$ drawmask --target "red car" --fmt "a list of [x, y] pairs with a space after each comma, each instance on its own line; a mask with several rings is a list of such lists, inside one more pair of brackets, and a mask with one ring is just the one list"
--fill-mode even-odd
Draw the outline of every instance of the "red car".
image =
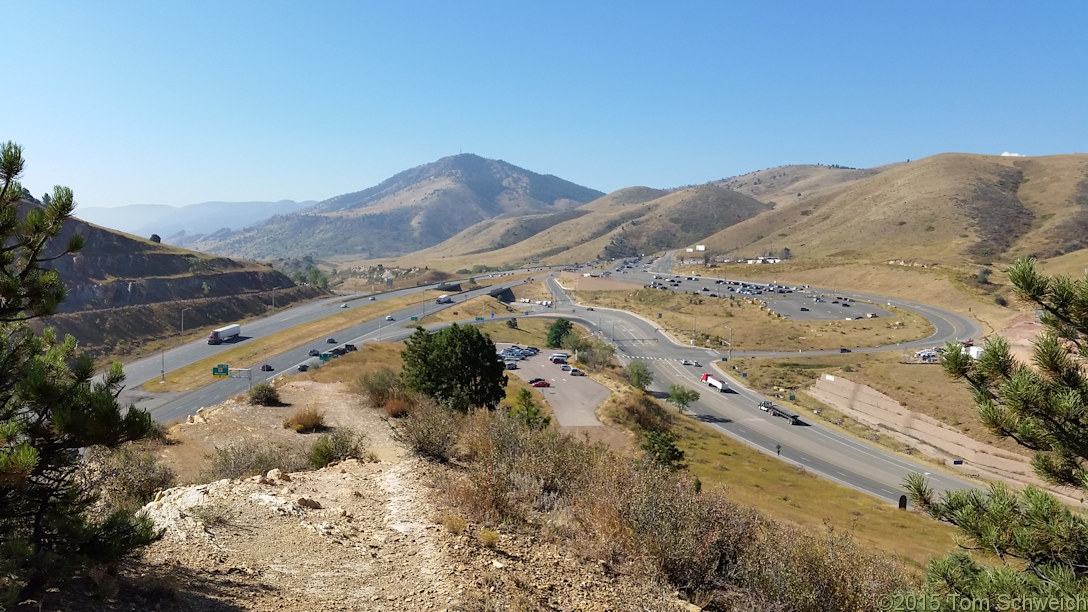
[[553, 364], [567, 364], [567, 360], [562, 358], [555, 358], [551, 360]]
[[533, 383], [532, 384], [533, 387], [550, 387], [550, 383], [545, 380], [541, 380]]

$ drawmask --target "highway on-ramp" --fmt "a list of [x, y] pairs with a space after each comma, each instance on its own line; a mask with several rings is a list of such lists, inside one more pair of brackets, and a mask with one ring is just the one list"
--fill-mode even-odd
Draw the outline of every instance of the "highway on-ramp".
[[[907, 475], [913, 473], [928, 473], [931, 485], [938, 491], [979, 487], [974, 483], [933, 469], [904, 456], [858, 440], [803, 415], [799, 425], [757, 409], [758, 402], [767, 399], [743, 386], [729, 369], [724, 377], [731, 389], [724, 393], [701, 382], [701, 375], [706, 371], [721, 377], [708, 363], [721, 360], [722, 352], [677, 344], [652, 322], [628, 312], [602, 308], [589, 309], [574, 303], [554, 278], [548, 284], [553, 293], [557, 315], [577, 320], [604, 339], [614, 343], [622, 363], [642, 358], [654, 373], [654, 383], [649, 390], [664, 398], [671, 383], [698, 390], [701, 398], [688, 408], [693, 417], [747, 445], [773, 455], [828, 479], [895, 503], [904, 494], [902, 484]], [[682, 365], [683, 359], [700, 365]]]

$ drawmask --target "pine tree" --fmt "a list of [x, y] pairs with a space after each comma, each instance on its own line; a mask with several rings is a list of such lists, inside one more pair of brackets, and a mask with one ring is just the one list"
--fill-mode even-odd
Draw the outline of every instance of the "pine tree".
[[[972, 388], [980, 420], [994, 435], [1009, 438], [1035, 453], [1032, 462], [1036, 474], [1045, 481], [1083, 495], [1088, 492], [1088, 381], [1082, 364], [1088, 357], [1088, 276], [1079, 281], [1039, 274], [1032, 258], [1019, 259], [1007, 272], [1018, 297], [1039, 307], [1045, 330], [1035, 342], [1033, 364], [1027, 365], [1011, 357], [1008, 341], [998, 337], [987, 342], [979, 359], [972, 359], [960, 344], [949, 343], [942, 362], [947, 375], [966, 381]], [[1006, 565], [996, 569], [982, 566], [959, 552], [934, 562], [927, 571], [927, 582], [938, 590], [979, 597], [1006, 594], [1020, 596], [1088, 595], [1088, 521], [1084, 515], [1067, 509], [1050, 493], [1030, 486], [1019, 492], [997, 483], [984, 491], [956, 491], [936, 496], [922, 475], [911, 475], [905, 484], [912, 501], [934, 517], [954, 524], [979, 549], [994, 554]]]
[[59, 247], [57, 239], [75, 207], [71, 190], [57, 185], [47, 206], [34, 206], [17, 180], [24, 167], [21, 147], [9, 141], [0, 146], [0, 324], [0, 608], [40, 592], [50, 581], [67, 578], [94, 564], [112, 561], [155, 538], [150, 521], [123, 510], [101, 518], [92, 517], [88, 512], [96, 497], [92, 491], [82, 490], [75, 478], [83, 449], [97, 445], [111, 447], [152, 435], [157, 429], [146, 411], [120, 409], [116, 400], [124, 378], [120, 364], [114, 364], [100, 382], [94, 380], [94, 364], [88, 356], [77, 354], [75, 339], [69, 336], [60, 341], [50, 327], [36, 335], [26, 321], [53, 313], [66, 294], [58, 273], [46, 267], [50, 261], [80, 251], [83, 241], [77, 234]]

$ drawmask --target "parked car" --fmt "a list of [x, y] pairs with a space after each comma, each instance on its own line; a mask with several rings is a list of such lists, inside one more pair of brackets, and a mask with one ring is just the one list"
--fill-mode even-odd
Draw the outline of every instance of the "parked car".
[[318, 356], [320, 355], [320, 351], [316, 349], [311, 349], [308, 351], [308, 355], [312, 357]]
[[561, 372], [562, 371], [571, 371], [573, 367], [565, 363], [560, 365]]
[[585, 376], [585, 373], [579, 369], [573, 367], [570, 371], [570, 375], [573, 376]]
[[550, 383], [545, 380], [541, 380], [531, 384], [534, 387], [550, 387]]
[[269, 371], [273, 371], [273, 367], [271, 365], [267, 364], [263, 364], [260, 369], [263, 371], [267, 372]]
[[563, 358], [560, 358], [556, 357], [558, 358], [554, 358], [550, 361], [554, 364], [566, 364], [567, 360]]
[[545, 380], [542, 378], [536, 377], [528, 380], [528, 383], [531, 384]]

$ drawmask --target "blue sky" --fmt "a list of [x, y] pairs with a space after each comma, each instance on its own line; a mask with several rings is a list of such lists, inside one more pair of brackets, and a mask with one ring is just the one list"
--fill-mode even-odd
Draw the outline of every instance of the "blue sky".
[[28, 168], [21, 181], [38, 197], [56, 184], [71, 186], [81, 207], [145, 203], [183, 205], [206, 201], [319, 200], [372, 186], [397, 172], [461, 152], [475, 153], [608, 192], [635, 184], [661, 188], [700, 183], [782, 164], [819, 163], [867, 167], [951, 151], [992, 154], [1050, 155], [1088, 151], [1088, 2], [955, 2], [449, 2], [114, 2], [0, 0], [7, 54], [0, 137], [23, 145]]

